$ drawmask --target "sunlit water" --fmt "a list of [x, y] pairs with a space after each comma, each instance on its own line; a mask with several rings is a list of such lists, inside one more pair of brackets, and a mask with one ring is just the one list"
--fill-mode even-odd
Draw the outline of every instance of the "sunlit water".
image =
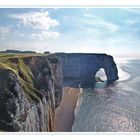
[[81, 89], [81, 94], [77, 103], [77, 107], [75, 111], [75, 121], [72, 130], [75, 131], [102, 132], [106, 131], [111, 132], [121, 131], [122, 132], [128, 132], [133, 131], [131, 132], [139, 131], [140, 133], [140, 60], [139, 60], [131, 59], [133, 60], [117, 61], [117, 65], [119, 74], [119, 80], [112, 85], [108, 87], [105, 88], [100, 85], [98, 89], [98, 85], [96, 89]]

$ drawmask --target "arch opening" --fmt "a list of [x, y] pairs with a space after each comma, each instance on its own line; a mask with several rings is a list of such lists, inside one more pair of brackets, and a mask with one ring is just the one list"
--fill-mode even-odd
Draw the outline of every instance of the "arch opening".
[[105, 68], [101, 68], [96, 72], [95, 77], [95, 88], [103, 88], [107, 87], [108, 80], [107, 77], [106, 73], [104, 69]]

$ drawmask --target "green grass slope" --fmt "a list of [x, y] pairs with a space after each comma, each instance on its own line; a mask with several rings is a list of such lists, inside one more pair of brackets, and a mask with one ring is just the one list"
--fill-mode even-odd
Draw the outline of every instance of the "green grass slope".
[[11, 54], [7, 53], [9, 54], [0, 54], [0, 68], [7, 69], [5, 70], [10, 70], [16, 74], [17, 75], [21, 86], [24, 91], [24, 92], [29, 100], [34, 101], [39, 101], [42, 96], [41, 92], [34, 87], [34, 75], [32, 73], [31, 69], [25, 64], [24, 59], [25, 58], [33, 56], [48, 56], [45, 54], [46, 55], [42, 54]]

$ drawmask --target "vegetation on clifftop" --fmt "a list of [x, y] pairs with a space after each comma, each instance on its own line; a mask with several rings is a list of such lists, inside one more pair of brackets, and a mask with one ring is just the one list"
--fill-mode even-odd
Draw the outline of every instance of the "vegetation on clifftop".
[[18, 77], [21, 87], [23, 88], [24, 92], [26, 95], [28, 99], [36, 101], [39, 101], [42, 96], [42, 95], [39, 90], [37, 90], [34, 86], [34, 76], [31, 70], [28, 66], [28, 65], [25, 64], [24, 59], [25, 58], [33, 56], [45, 56], [47, 55], [35, 54], [23, 54], [25, 55], [21, 54], [1, 54], [0, 57], [0, 68], [1, 68], [13, 71], [19, 78]]

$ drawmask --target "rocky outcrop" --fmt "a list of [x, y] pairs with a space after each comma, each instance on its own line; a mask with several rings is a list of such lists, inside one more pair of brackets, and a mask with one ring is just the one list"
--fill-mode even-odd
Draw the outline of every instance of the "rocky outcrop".
[[62, 85], [73, 86], [79, 87], [80, 84], [83, 87], [89, 87], [94, 85], [95, 81], [95, 74], [100, 68], [104, 68], [107, 76], [108, 81], [108, 85], [112, 83], [118, 79], [118, 72], [113, 57], [105, 54], [92, 54], [68, 53], [70, 54], [62, 53], [55, 53], [57, 54], [38, 55], [40, 54], [28, 55], [30, 54], [18, 55], [13, 55], [9, 54], [0, 56], [0, 131], [18, 131], [31, 132], [41, 131], [53, 131], [54, 127], [55, 108], [59, 106], [62, 98]]
[[[95, 75], [100, 68], [104, 68], [107, 78], [108, 85], [113, 83], [114, 81], [118, 80], [118, 73], [117, 68], [112, 56], [104, 54], [97, 54], [79, 53], [56, 53], [61, 63], [63, 71], [64, 82], [64, 86], [74, 86], [78, 87], [79, 85], [79, 84], [83, 87], [93, 87], [93, 86], [95, 82]], [[69, 81], [73, 81], [74, 82], [69, 82]], [[73, 83], [75, 84], [70, 84]]]
[[62, 96], [62, 72], [61, 67], [55, 55], [49, 55], [47, 56], [13, 57], [8, 58], [8, 56], [4, 57], [6, 58], [4, 62], [2, 62], [3, 58], [1, 59], [0, 70], [0, 131], [21, 131], [28, 132], [33, 131], [31, 132], [40, 131], [52, 131], [54, 127], [54, 115], [55, 109], [59, 104], [61, 100]]

